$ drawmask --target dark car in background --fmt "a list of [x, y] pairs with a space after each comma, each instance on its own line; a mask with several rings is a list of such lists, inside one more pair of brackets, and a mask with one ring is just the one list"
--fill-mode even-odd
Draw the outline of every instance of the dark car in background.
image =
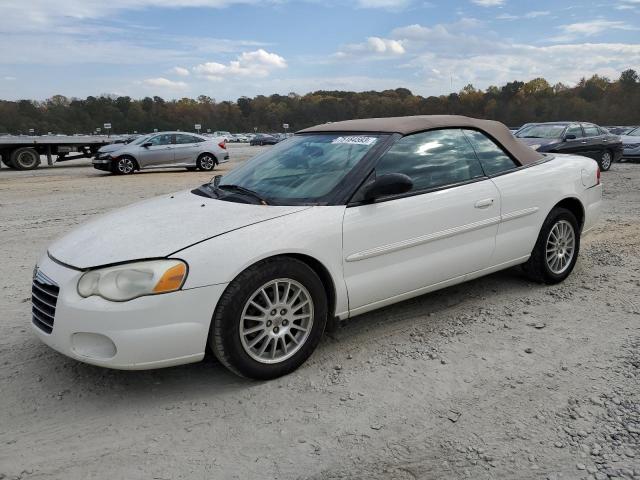
[[549, 122], [547, 123], [532, 123], [525, 126], [518, 131], [515, 136], [535, 150], [545, 153], [577, 154], [592, 158], [597, 161], [602, 171], [608, 170], [613, 162], [621, 160], [623, 153], [622, 141], [619, 136], [611, 134], [608, 130], [591, 123], [577, 122]]
[[252, 146], [258, 145], [262, 146], [263, 145], [275, 145], [280, 141], [272, 135], [260, 133], [258, 133], [251, 139], [250, 144]]

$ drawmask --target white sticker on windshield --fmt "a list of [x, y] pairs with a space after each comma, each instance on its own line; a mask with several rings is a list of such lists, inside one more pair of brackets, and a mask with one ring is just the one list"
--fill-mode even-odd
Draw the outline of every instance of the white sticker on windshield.
[[331, 144], [341, 144], [362, 145], [371, 145], [376, 142], [377, 138], [376, 137], [362, 136], [347, 136], [345, 137], [338, 137], [333, 140]]

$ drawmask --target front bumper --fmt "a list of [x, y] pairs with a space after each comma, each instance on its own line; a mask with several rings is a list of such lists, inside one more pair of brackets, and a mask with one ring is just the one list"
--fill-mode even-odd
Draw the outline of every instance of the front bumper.
[[46, 256], [37, 265], [40, 271], [59, 286], [60, 290], [55, 309], [53, 329], [49, 335], [32, 323], [34, 331], [43, 342], [59, 352], [82, 362], [109, 368], [130, 370], [159, 368], [199, 361], [204, 357], [210, 322], [216, 305], [227, 284], [202, 287], [165, 294], [142, 297], [126, 302], [111, 302], [98, 297], [81, 298], [76, 290], [77, 282], [83, 272], [62, 266]]
[[627, 147], [625, 145], [624, 152], [622, 156], [622, 157], [626, 159], [640, 159], [640, 146], [636, 146], [635, 148]]
[[92, 161], [93, 167], [99, 170], [108, 171], [112, 170], [111, 169], [111, 160], [109, 159], [101, 159], [97, 158], [93, 160]]

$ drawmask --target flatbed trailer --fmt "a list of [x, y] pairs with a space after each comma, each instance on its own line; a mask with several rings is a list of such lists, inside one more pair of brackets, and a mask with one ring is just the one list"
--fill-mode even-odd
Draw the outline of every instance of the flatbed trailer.
[[84, 158], [94, 157], [100, 147], [114, 142], [117, 137], [94, 136], [69, 136], [46, 135], [42, 136], [0, 136], [0, 155], [4, 164], [10, 168], [21, 170], [36, 169], [41, 163], [40, 156], [46, 156], [48, 166], [54, 164], [53, 156], [56, 156], [55, 162]]

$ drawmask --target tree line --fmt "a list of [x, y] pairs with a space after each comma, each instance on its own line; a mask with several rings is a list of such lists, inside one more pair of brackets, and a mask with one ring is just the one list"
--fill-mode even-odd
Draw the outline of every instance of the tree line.
[[637, 71], [625, 70], [616, 81], [597, 75], [582, 79], [574, 88], [560, 83], [552, 85], [542, 77], [527, 82], [515, 81], [481, 90], [469, 84], [459, 92], [447, 95], [422, 97], [403, 87], [392, 90], [359, 92], [341, 91], [317, 91], [303, 95], [298, 94], [245, 97], [232, 101], [217, 102], [214, 98], [202, 95], [195, 99], [166, 100], [158, 96], [133, 99], [127, 96], [105, 95], [80, 99], [56, 95], [44, 101], [25, 100], [0, 102], [0, 133], [27, 134], [33, 128], [36, 134], [55, 133], [91, 133], [106, 123], [112, 123], [112, 133], [152, 132], [156, 129], [193, 131], [195, 123], [202, 125], [203, 131], [227, 130], [233, 132], [280, 132], [284, 123], [289, 124], [292, 131], [318, 124], [348, 119], [428, 114], [456, 114], [501, 121], [509, 126], [518, 126], [527, 122], [570, 120], [590, 121], [602, 125], [627, 125], [640, 124], [640, 79]]

